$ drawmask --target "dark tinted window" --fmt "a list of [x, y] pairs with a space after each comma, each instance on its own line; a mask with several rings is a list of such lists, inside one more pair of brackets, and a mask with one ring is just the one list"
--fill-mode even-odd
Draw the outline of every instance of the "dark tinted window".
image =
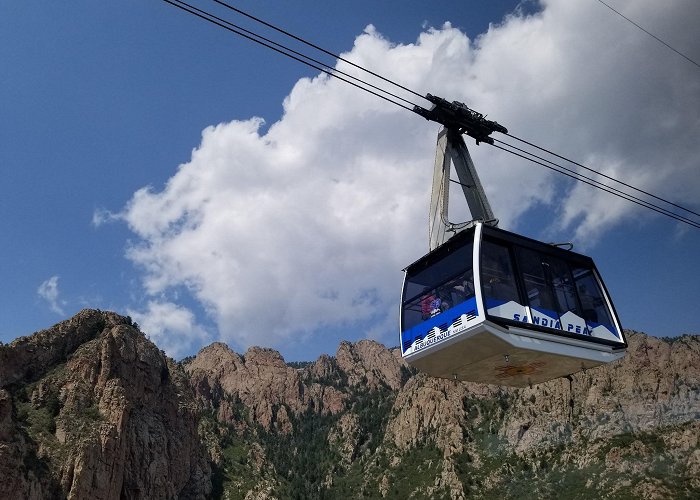
[[609, 313], [607, 305], [605, 301], [603, 293], [591, 269], [578, 267], [574, 267], [573, 274], [578, 294], [581, 302], [583, 318], [590, 323], [603, 325], [609, 328], [611, 332], [617, 331], [613, 326], [613, 322]]
[[580, 317], [582, 316], [578, 303], [576, 290], [574, 284], [568, 265], [563, 261], [549, 256], [546, 260], [546, 265], [550, 273], [552, 286], [555, 294], [558, 307], [556, 309], [560, 316], [570, 311]]
[[527, 301], [529, 306], [542, 310], [555, 311], [557, 308], [554, 295], [550, 287], [548, 286], [542, 257], [539, 253], [529, 249], [518, 248], [518, 258], [527, 297]]
[[402, 311], [402, 330], [407, 330], [427, 319], [455, 306], [474, 295], [472, 263], [472, 244], [467, 244], [421, 270], [413, 274], [409, 273], [406, 278]]
[[462, 247], [456, 249], [441, 259], [433, 262], [425, 267], [418, 269], [410, 269], [406, 277], [404, 296], [404, 300], [410, 300], [423, 293], [425, 288], [435, 288], [458, 276], [468, 269], [471, 270], [472, 266], [472, 251], [473, 245], [470, 243]]
[[580, 263], [568, 262], [551, 254], [523, 247], [517, 247], [517, 256], [518, 268], [522, 275], [522, 281], [527, 297], [527, 304], [531, 309], [531, 319], [534, 324], [566, 331], [566, 332], [612, 339], [609, 335], [600, 330], [596, 330], [596, 326], [605, 326], [612, 336], [618, 337], [602, 290], [592, 268]]
[[489, 299], [498, 302], [506, 303], [510, 301], [521, 303], [517, 289], [510, 253], [508, 247], [488, 241], [483, 241], [481, 247], [481, 281], [485, 299], [488, 304]]

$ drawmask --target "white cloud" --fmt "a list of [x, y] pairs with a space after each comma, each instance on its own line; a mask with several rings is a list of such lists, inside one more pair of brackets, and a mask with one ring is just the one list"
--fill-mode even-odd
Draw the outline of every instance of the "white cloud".
[[41, 283], [37, 290], [38, 295], [44, 300], [46, 301], [52, 311], [60, 315], [66, 315], [62, 307], [66, 303], [59, 298], [59, 291], [58, 286], [59, 276], [53, 276]]
[[[332, 325], [363, 325], [371, 336], [393, 343], [393, 328], [378, 333], [375, 326], [390, 324], [397, 313], [401, 268], [425, 252], [430, 180], [437, 126], [333, 78], [300, 79], [284, 102], [284, 116], [261, 135], [259, 118], [220, 124], [204, 129], [200, 145], [160, 191], [151, 187], [138, 190], [120, 215], [139, 239], [128, 249], [128, 256], [143, 272], [145, 290], [155, 296], [184, 285], [215, 321], [222, 338], [244, 348], [252, 344], [276, 345]], [[424, 31], [413, 45], [393, 45], [370, 27], [344, 56], [411, 88], [466, 102], [509, 128], [511, 132], [643, 188], [691, 203], [700, 186], [697, 170], [697, 138], [700, 134], [700, 79], [695, 68], [595, 3], [546, 0], [543, 12], [527, 17], [512, 16], [474, 41], [450, 26]], [[580, 185], [563, 184], [561, 177], [487, 146], [470, 147], [501, 226], [514, 227], [525, 212], [538, 204], [551, 208], [550, 230], [590, 242], [638, 213], [632, 205]], [[698, 11], [694, 1], [687, 0], [668, 5], [655, 2], [619, 2], [618, 7], [646, 26], [656, 26], [691, 53], [700, 53], [700, 41], [687, 13]], [[205, 338], [192, 317], [187, 317], [181, 338]], [[165, 318], [153, 303], [143, 317]]]
[[116, 214], [107, 210], [101, 208], [97, 208], [93, 213], [91, 224], [95, 227], [99, 227], [105, 224], [122, 220], [121, 214]]
[[180, 358], [211, 339], [203, 327], [197, 324], [194, 314], [185, 307], [167, 301], [155, 300], [148, 303], [146, 310], [140, 311], [129, 309], [128, 313], [147, 336], [170, 356], [176, 359]]

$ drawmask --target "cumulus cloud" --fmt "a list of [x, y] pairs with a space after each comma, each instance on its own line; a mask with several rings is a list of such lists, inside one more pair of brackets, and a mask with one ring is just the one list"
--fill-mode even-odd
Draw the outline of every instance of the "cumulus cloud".
[[[128, 257], [142, 270], [145, 290], [154, 297], [184, 285], [216, 324], [221, 338], [243, 348], [253, 344], [279, 346], [288, 339], [311, 338], [325, 327], [355, 326], [386, 342], [393, 342], [402, 268], [426, 252], [429, 193], [437, 125], [324, 75], [299, 81], [284, 101], [284, 116], [262, 133], [262, 120], [253, 118], [222, 123], [203, 130], [201, 143], [161, 190], [149, 186], [137, 191], [119, 215], [138, 238], [128, 248]], [[649, 190], [691, 203], [700, 186], [695, 151], [700, 130], [698, 69], [670, 55], [665, 49], [594, 2], [546, 1], [536, 15], [513, 15], [474, 40], [449, 25], [425, 30], [412, 45], [393, 44], [370, 26], [344, 57], [412, 88], [464, 102], [508, 127], [511, 132]], [[529, 209], [546, 207], [553, 214], [548, 230], [593, 242], [604, 232], [634, 218], [637, 208], [586, 187], [567, 183], [557, 175], [484, 145], [470, 149], [501, 226], [516, 228]], [[618, 7], [640, 22], [674, 36], [673, 42], [692, 53], [700, 53], [700, 40], [687, 12], [698, 12], [694, 1], [686, 0], [672, 3], [620, 1]], [[150, 314], [158, 318], [150, 335], [158, 336], [165, 314], [153, 302], [139, 323], [146, 325]], [[186, 316], [182, 339], [205, 338], [192, 317]], [[355, 69], [339, 63], [347, 73]]]
[[60, 299], [58, 286], [59, 276], [53, 276], [41, 283], [37, 290], [38, 295], [48, 304], [50, 310], [60, 315], [64, 315], [65, 314], [62, 306], [66, 303]]
[[144, 333], [170, 356], [177, 359], [191, 352], [195, 348], [212, 339], [203, 327], [198, 324], [194, 314], [187, 308], [174, 303], [162, 300], [153, 300], [148, 303], [146, 309], [141, 311], [129, 309], [128, 313], [139, 326]]

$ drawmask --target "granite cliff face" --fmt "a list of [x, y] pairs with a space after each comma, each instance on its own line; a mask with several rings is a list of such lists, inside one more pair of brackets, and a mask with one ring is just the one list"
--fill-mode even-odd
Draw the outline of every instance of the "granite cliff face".
[[[186, 365], [186, 370], [200, 402], [204, 408], [216, 408], [219, 421], [234, 423], [236, 414], [234, 404], [241, 404], [250, 411], [250, 422], [259, 424], [266, 429], [274, 427], [284, 433], [292, 432], [288, 413], [298, 414], [310, 407], [322, 414], [336, 414], [344, 409], [344, 395], [335, 388], [312, 381], [300, 371], [287, 366], [280, 354], [274, 350], [255, 347], [248, 350], [244, 356], [240, 356], [221, 343], [215, 343], [202, 350], [191, 363]], [[330, 358], [321, 358], [318, 363], [320, 367], [317, 371], [324, 371], [324, 363], [330, 363]]]
[[372, 341], [342, 342], [334, 356], [321, 356], [316, 362], [287, 364], [277, 351], [255, 347], [240, 355], [218, 342], [179, 364], [168, 359], [123, 316], [95, 311], [85, 311], [50, 329], [0, 347], [0, 498], [458, 498], [547, 497], [592, 498], [694, 498], [700, 491], [700, 337], [690, 336], [664, 340], [628, 331], [629, 353], [621, 361], [524, 390], [429, 378], [406, 367], [398, 353]]
[[392, 417], [387, 424], [384, 442], [407, 452], [431, 440], [442, 456], [442, 472], [434, 485], [452, 497], [514, 495], [561, 496], [563, 486], [565, 495], [576, 498], [641, 496], [645, 498], [673, 498], [692, 497], [700, 491], [700, 338], [687, 336], [671, 340], [663, 340], [628, 331], [629, 354], [619, 362], [525, 389], [513, 389], [432, 379], [421, 375], [414, 376], [397, 395]]
[[[252, 456], [251, 445], [261, 444], [265, 454], [257, 458], [275, 473], [265, 478], [240, 468], [236, 473], [266, 484], [264, 496], [283, 498], [296, 496], [337, 498], [378, 497], [446, 497], [559, 496], [563, 490], [572, 498], [645, 496], [662, 498], [692, 496], [700, 490], [700, 339], [688, 336], [666, 341], [629, 331], [629, 354], [620, 362], [522, 390], [436, 379], [411, 371], [395, 353], [374, 342], [341, 343], [334, 358], [326, 356], [297, 370], [287, 366], [275, 351], [254, 349], [240, 357], [221, 344], [205, 348], [186, 367], [201, 403], [212, 410], [212, 416], [230, 440], [228, 447], [243, 456]], [[217, 478], [222, 490], [242, 495], [263, 493], [223, 474]], [[226, 451], [219, 450], [220, 466], [226, 464]]]
[[204, 498], [210, 491], [210, 468], [197, 434], [199, 413], [184, 373], [137, 330], [129, 319], [110, 313], [83, 311], [72, 319], [47, 330], [0, 347], [0, 498], [177, 498]]

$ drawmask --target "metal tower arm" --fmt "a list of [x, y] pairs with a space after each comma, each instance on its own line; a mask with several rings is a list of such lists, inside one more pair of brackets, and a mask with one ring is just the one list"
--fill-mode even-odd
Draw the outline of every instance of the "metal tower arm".
[[448, 217], [450, 173], [450, 163], [453, 163], [473, 220], [479, 220], [495, 226], [498, 222], [495, 218], [461, 133], [457, 130], [449, 128], [443, 128], [438, 135], [432, 187], [429, 226], [429, 241], [431, 251], [450, 238], [449, 232], [455, 233], [469, 226], [465, 224], [454, 225], [450, 223]]
[[448, 232], [455, 233], [467, 227], [469, 224], [451, 224], [448, 219], [450, 168], [450, 163], [453, 163], [473, 220], [478, 220], [495, 226], [499, 222], [495, 218], [462, 135], [466, 134], [476, 140], [477, 145], [482, 141], [493, 145], [493, 139], [489, 136], [494, 132], [508, 133], [507, 129], [494, 121], [486, 120], [483, 115], [469, 108], [463, 103], [456, 101], [450, 102], [440, 97], [427, 94], [425, 98], [434, 105], [430, 110], [417, 106], [413, 107], [414, 112], [429, 120], [442, 124], [444, 127], [438, 135], [437, 149], [434, 169], [429, 220], [429, 242], [431, 251], [449, 238]]

